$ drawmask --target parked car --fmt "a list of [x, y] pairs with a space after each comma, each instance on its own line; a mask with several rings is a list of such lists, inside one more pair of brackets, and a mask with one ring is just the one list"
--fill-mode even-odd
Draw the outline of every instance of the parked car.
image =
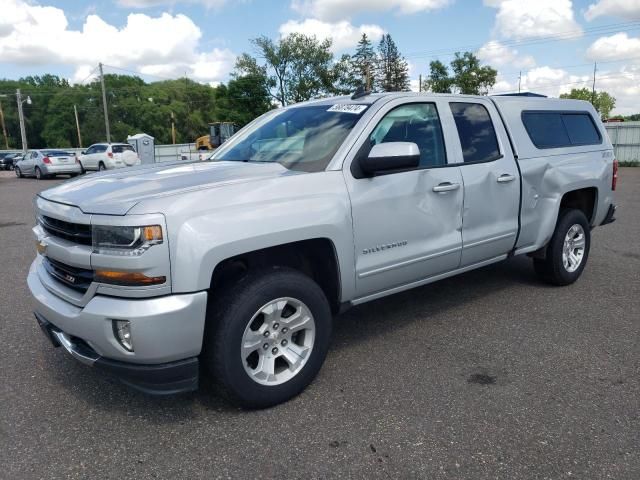
[[235, 403], [247, 407], [266, 407], [287, 400], [304, 389], [318, 373], [329, 347], [333, 316], [343, 309], [526, 253], [541, 279], [553, 285], [568, 285], [580, 278], [589, 256], [592, 229], [614, 221], [617, 166], [610, 141], [592, 105], [583, 101], [526, 97], [433, 95], [399, 92], [317, 100], [270, 111], [226, 142], [205, 162], [156, 166], [126, 173], [110, 172], [69, 187], [59, 186], [40, 193], [36, 200], [38, 252], [27, 278], [36, 306], [36, 318], [47, 336], [81, 362], [112, 372], [128, 384], [147, 392], [165, 394], [192, 390], [198, 387], [199, 363]]
[[14, 168], [16, 176], [20, 178], [27, 176], [33, 176], [38, 180], [62, 174], [66, 175], [75, 176], [81, 173], [81, 167], [74, 154], [63, 150], [31, 150], [26, 153], [22, 159], [15, 164]]
[[13, 170], [14, 164], [22, 158], [22, 153], [6, 153], [2, 152], [4, 153], [0, 153], [0, 170]]
[[140, 160], [138, 155], [132, 145], [125, 143], [99, 143], [92, 145], [78, 157], [83, 170], [97, 170], [99, 171], [126, 167], [140, 164]]

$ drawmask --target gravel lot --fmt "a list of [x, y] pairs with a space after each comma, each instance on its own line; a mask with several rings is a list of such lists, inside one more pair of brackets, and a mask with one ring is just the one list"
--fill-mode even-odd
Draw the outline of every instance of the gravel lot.
[[193, 394], [156, 399], [133, 391], [70, 359], [61, 349], [53, 349], [40, 332], [33, 317], [25, 278], [34, 253], [32, 199], [34, 194], [62, 180], [15, 179], [12, 172], [0, 172], [0, 254], [2, 258], [0, 292], [0, 478], [370, 478], [639, 479], [640, 470], [640, 167], [620, 172], [617, 223], [595, 231], [589, 263], [581, 279], [570, 287], [552, 288], [537, 282], [528, 258], [518, 258], [353, 309], [337, 318], [332, 349], [317, 380], [300, 396], [286, 404], [264, 411], [241, 411], [226, 404], [207, 386]]

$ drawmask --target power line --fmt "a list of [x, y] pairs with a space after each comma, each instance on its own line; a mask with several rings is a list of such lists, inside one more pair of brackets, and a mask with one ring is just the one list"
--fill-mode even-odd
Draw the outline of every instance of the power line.
[[[576, 30], [538, 37], [528, 37], [518, 40], [499, 42], [499, 45], [491, 46], [486, 47], [489, 49], [498, 49], [504, 47], [510, 47], [525, 46], [541, 44], [563, 40], [599, 35], [612, 32], [621, 33], [625, 29], [632, 30], [640, 28], [640, 21], [629, 22], [595, 27], [580, 30]], [[404, 55], [405, 58], [430, 58], [438, 56], [454, 55], [456, 53], [462, 51], [475, 51], [486, 45], [487, 41], [483, 44], [472, 44], [463, 46], [442, 48], [442, 49], [418, 51]]]

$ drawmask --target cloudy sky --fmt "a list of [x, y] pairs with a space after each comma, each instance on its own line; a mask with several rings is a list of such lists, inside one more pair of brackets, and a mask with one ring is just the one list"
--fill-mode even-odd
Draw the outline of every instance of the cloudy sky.
[[335, 53], [351, 52], [362, 32], [377, 40], [384, 31], [390, 33], [409, 62], [414, 86], [420, 74], [427, 75], [429, 61], [438, 59], [448, 63], [456, 50], [471, 50], [500, 71], [494, 92], [517, 91], [520, 73], [522, 89], [555, 95], [576, 87], [591, 86], [594, 62], [598, 63], [596, 87], [610, 92], [618, 99], [616, 113], [640, 113], [640, 0], [247, 0], [100, 0], [96, 1], [46, 0], [0, 0], [0, 78], [16, 78], [31, 74], [55, 73], [76, 82], [85, 81], [100, 60], [107, 65], [106, 72], [136, 71], [149, 81], [184, 76], [203, 82], [218, 82], [227, 80], [237, 54], [252, 51], [249, 39], [262, 34], [274, 37], [297, 31], [322, 37], [333, 36]]

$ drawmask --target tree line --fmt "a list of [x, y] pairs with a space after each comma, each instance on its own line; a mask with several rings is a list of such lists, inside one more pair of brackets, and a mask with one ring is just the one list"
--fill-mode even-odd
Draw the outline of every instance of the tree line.
[[[171, 121], [176, 123], [176, 143], [189, 143], [208, 132], [208, 123], [216, 121], [233, 122], [240, 127], [270, 109], [319, 97], [352, 93], [359, 89], [375, 92], [407, 91], [411, 88], [408, 63], [390, 34], [384, 34], [376, 45], [365, 33], [360, 39], [353, 53], [334, 57], [331, 39], [319, 40], [313, 36], [295, 33], [275, 40], [263, 35], [251, 40], [254, 52], [240, 54], [228, 82], [214, 86], [199, 83], [186, 78], [148, 82], [137, 76], [110, 74], [104, 76], [112, 136], [115, 141], [124, 141], [128, 135], [144, 132], [154, 136], [159, 144], [171, 143]], [[15, 90], [21, 89], [23, 98], [30, 96], [32, 103], [23, 105], [29, 147], [79, 147], [74, 112], [76, 106], [84, 146], [106, 140], [100, 82], [97, 78], [85, 84], [73, 84], [56, 75], [46, 74], [11, 80], [0, 80], [0, 99], [10, 148], [21, 148]], [[496, 82], [497, 70], [482, 63], [472, 52], [458, 52], [448, 66], [440, 61], [430, 62], [428, 74], [419, 86], [421, 90], [439, 93], [456, 93], [486, 95]], [[604, 92], [598, 92], [592, 101], [603, 116], [607, 116], [615, 104], [615, 99]], [[581, 91], [571, 91], [570, 98], [583, 98], [586, 94]], [[0, 139], [0, 148], [4, 148], [4, 139]]]

